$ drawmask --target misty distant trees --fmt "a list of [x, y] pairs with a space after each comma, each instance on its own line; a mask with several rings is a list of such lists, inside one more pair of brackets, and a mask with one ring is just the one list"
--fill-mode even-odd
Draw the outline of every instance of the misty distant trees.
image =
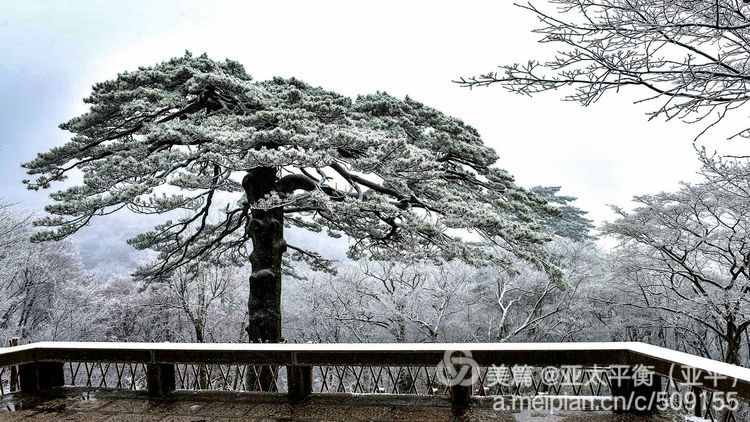
[[8, 204], [2, 204], [0, 208], [0, 333], [6, 333], [6, 337], [19, 337], [23, 342], [40, 335], [50, 338], [66, 338], [84, 336], [87, 327], [71, 322], [80, 316], [81, 306], [89, 296], [87, 285], [93, 281], [84, 271], [76, 250], [67, 242], [38, 245], [30, 242], [31, 230], [27, 217]]
[[559, 238], [547, 247], [560, 258], [558, 263], [565, 273], [566, 283], [557, 283], [546, 274], [519, 260], [515, 261], [515, 271], [507, 272], [490, 267], [479, 269], [457, 262], [436, 266], [405, 267], [401, 265], [360, 263], [345, 266], [335, 275], [310, 275], [309, 279], [292, 281], [287, 302], [300, 312], [291, 314], [287, 334], [291, 340], [319, 342], [479, 342], [614, 340], [623, 335], [622, 325], [612, 317], [607, 317], [608, 327], [596, 313], [601, 305], [595, 301], [607, 287], [608, 277], [605, 255], [592, 243]]

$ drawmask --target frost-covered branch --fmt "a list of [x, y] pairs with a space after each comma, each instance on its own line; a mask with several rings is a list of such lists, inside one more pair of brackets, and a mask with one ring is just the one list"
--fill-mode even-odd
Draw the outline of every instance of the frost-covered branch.
[[[554, 58], [498, 66], [498, 70], [479, 75], [459, 77], [455, 82], [466, 87], [500, 85], [512, 92], [527, 95], [562, 89], [569, 90], [564, 99], [587, 105], [594, 103], [607, 94], [634, 87], [640, 88], [641, 101], [659, 101], [649, 117], [677, 118], [689, 123], [706, 121], [702, 134], [730, 111], [744, 106], [750, 98], [748, 94], [750, 46], [750, 6], [739, 0], [644, 0], [548, 0], [553, 10], [530, 3], [516, 5], [537, 18], [539, 23], [533, 32], [541, 36], [540, 42], [556, 47]], [[745, 137], [746, 129], [738, 133]]]

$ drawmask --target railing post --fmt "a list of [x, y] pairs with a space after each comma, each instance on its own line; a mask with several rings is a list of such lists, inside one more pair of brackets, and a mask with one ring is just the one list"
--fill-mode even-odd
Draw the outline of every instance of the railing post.
[[289, 401], [295, 403], [301, 402], [307, 399], [312, 392], [312, 366], [303, 366], [291, 365], [287, 367], [288, 395]]
[[455, 373], [462, 379], [455, 379], [450, 388], [450, 396], [453, 415], [457, 417], [463, 416], [470, 407], [473, 384], [473, 370], [472, 365], [468, 363], [469, 355], [468, 357], [462, 352], [457, 352], [456, 355], [460, 363], [453, 363]]
[[149, 396], [156, 397], [162, 397], [172, 393], [176, 389], [175, 366], [174, 364], [146, 364], [147, 380], [147, 389]]
[[60, 387], [64, 385], [64, 369], [63, 362], [35, 362], [20, 365], [19, 370], [19, 383], [21, 392], [34, 395], [46, 392], [56, 387]]
[[[19, 387], [18, 382], [18, 369], [16, 365], [10, 367], [10, 392], [18, 391]], [[9, 339], [9, 347], [18, 346], [19, 341], [19, 337], [14, 337]]]
[[653, 372], [642, 373], [636, 377], [636, 371], [643, 369], [643, 367], [627, 367], [616, 379], [610, 378], [611, 389], [613, 401], [613, 409], [615, 413], [625, 413], [637, 415], [651, 415], [655, 413], [658, 407], [658, 394], [661, 390], [661, 376]]

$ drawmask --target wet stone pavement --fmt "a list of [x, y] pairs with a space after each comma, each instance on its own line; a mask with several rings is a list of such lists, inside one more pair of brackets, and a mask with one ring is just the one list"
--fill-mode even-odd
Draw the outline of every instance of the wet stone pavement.
[[360, 396], [329, 394], [314, 397], [302, 404], [290, 405], [283, 395], [264, 395], [220, 393], [177, 393], [166, 400], [151, 400], [137, 393], [97, 391], [93, 392], [67, 390], [44, 400], [14, 395], [0, 400], [0, 422], [59, 422], [270, 422], [293, 421], [322, 422], [327, 421], [355, 422], [362, 421], [484, 421], [521, 422], [671, 422], [678, 419], [666, 416], [650, 417], [618, 416], [607, 412], [582, 411], [551, 415], [547, 413], [498, 413], [493, 410], [490, 402], [481, 402], [470, 410], [465, 417], [457, 419], [452, 416], [449, 402], [441, 398], [397, 396]]

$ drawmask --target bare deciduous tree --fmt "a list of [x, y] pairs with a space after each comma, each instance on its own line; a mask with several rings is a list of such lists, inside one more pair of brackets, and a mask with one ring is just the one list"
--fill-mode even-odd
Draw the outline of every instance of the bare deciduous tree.
[[[342, 335], [349, 336], [357, 341], [434, 342], [454, 338], [456, 331], [448, 332], [447, 327], [453, 317], [465, 308], [468, 298], [467, 293], [471, 283], [472, 272], [459, 264], [445, 264], [441, 266], [408, 266], [391, 263], [362, 263], [342, 270], [339, 275], [322, 280], [312, 280], [307, 283], [315, 283], [316, 288], [310, 289], [318, 299], [312, 301], [316, 306], [316, 317], [329, 320], [328, 327], [337, 327], [332, 333], [337, 341], [345, 340]], [[338, 332], [343, 328], [345, 333]]]
[[234, 268], [216, 266], [203, 263], [196, 263], [187, 267], [183, 267], [176, 271], [167, 283], [171, 297], [175, 299], [175, 303], [186, 316], [192, 325], [196, 342], [204, 343], [210, 335], [207, 330], [212, 309], [216, 302], [229, 300], [227, 292], [235, 283], [233, 274], [239, 272]]
[[[38, 245], [29, 242], [30, 230], [27, 218], [9, 206], [0, 205], [0, 331], [19, 337], [24, 341], [41, 338], [55, 338], [63, 332], [63, 320], [76, 313], [76, 307], [72, 305], [80, 295], [71, 293], [91, 280], [85, 275], [75, 247], [66, 241], [58, 243]], [[69, 335], [74, 331], [79, 335], [86, 331], [86, 327], [67, 327]]]
[[[668, 119], [678, 118], [691, 123], [709, 119], [701, 132], [706, 130], [729, 112], [742, 106], [749, 100], [748, 87], [750, 80], [750, 5], [741, 0], [549, 0], [550, 9], [530, 3], [517, 5], [536, 17], [540, 23], [533, 31], [541, 36], [540, 42], [555, 47], [556, 53], [553, 58], [498, 66], [499, 70], [479, 75], [459, 78], [456, 82], [468, 88], [498, 84], [513, 92], [526, 95], [565, 88], [573, 89], [563, 98], [588, 105], [598, 101], [603, 95], [630, 87], [640, 87], [641, 101], [659, 100], [658, 106], [649, 113], [652, 118], [662, 116]], [[731, 132], [748, 138], [750, 130], [744, 128]]]
[[722, 181], [718, 174], [699, 184], [686, 184], [677, 192], [635, 197], [638, 207], [630, 213], [617, 208], [619, 219], [604, 226], [603, 231], [618, 238], [621, 242], [615, 253], [619, 256], [619, 270], [640, 299], [629, 306], [653, 309], [679, 316], [709, 330], [721, 339], [720, 356], [724, 361], [737, 364], [741, 361], [739, 354], [750, 322], [750, 201], [728, 181]]

